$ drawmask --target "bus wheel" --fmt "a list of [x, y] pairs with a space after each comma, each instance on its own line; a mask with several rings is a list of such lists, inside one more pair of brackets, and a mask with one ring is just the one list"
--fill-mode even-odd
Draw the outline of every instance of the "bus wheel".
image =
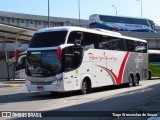
[[140, 79], [138, 75], [136, 75], [135, 78], [134, 84], [132, 85], [136, 86], [140, 83], [139, 82]]
[[129, 75], [128, 80], [129, 83], [128, 84], [129, 87], [132, 87], [134, 84], [133, 76], [131, 75]]
[[82, 94], [86, 94], [90, 92], [89, 91], [91, 90], [91, 87], [90, 80], [86, 79], [84, 79], [82, 83], [82, 87], [81, 92]]

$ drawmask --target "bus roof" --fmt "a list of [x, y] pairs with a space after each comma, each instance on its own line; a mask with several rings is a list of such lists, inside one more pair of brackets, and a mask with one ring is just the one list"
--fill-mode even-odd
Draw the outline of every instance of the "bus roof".
[[59, 27], [54, 27], [42, 29], [37, 31], [36, 33], [46, 32], [55, 31], [69, 31], [67, 32], [76, 31], [81, 31], [91, 33], [97, 34], [110, 36], [114, 37], [118, 37], [120, 38], [132, 40], [137, 41], [146, 42], [148, 41], [144, 40], [132, 37], [125, 36], [120, 34], [120, 33], [107, 30], [95, 29], [91, 29], [79, 27], [71, 26], [61, 26]]
[[160, 54], [160, 50], [148, 50], [148, 53], [151, 54]]

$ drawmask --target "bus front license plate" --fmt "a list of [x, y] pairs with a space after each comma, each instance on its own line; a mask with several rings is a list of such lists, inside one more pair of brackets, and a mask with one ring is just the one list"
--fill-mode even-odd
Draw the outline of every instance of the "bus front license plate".
[[42, 86], [37, 86], [37, 90], [40, 90], [38, 91], [43, 90], [44, 90], [44, 87]]

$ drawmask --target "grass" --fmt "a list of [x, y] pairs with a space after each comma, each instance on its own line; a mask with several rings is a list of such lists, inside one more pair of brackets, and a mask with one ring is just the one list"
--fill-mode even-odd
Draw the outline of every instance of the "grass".
[[149, 71], [150, 69], [152, 73], [152, 77], [160, 77], [160, 65], [157, 65], [149, 64], [148, 68], [149, 66]]

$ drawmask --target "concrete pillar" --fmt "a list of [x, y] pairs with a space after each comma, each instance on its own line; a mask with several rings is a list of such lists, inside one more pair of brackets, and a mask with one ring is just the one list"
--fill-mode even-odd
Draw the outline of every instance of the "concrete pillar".
[[7, 47], [6, 42], [6, 38], [4, 38], [4, 43], [3, 41], [4, 46], [4, 50], [5, 54], [6, 62], [8, 62], [8, 58]]

